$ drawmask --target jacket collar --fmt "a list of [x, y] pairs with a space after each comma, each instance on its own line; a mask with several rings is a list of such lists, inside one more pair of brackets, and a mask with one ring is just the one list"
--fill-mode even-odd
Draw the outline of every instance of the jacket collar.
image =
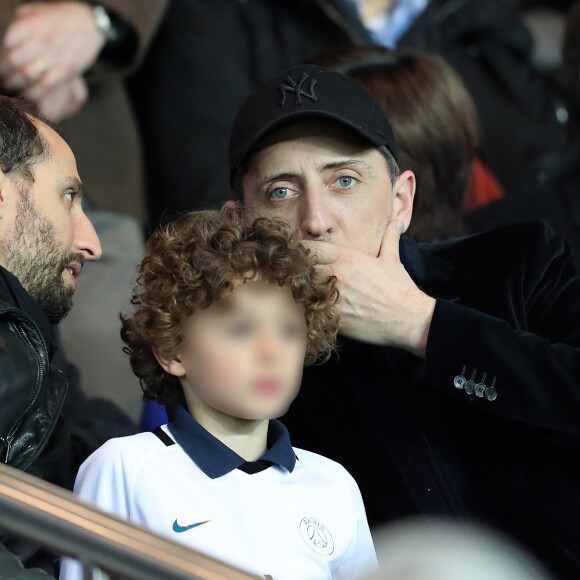
[[38, 328], [48, 348], [49, 357], [51, 360], [54, 353], [55, 343], [55, 330], [39, 303], [32, 298], [21, 285], [17, 277], [0, 265], [0, 300], [5, 302], [21, 311], [31, 318]]
[[[174, 405], [174, 420], [168, 424], [168, 428], [176, 441], [203, 472], [209, 477], [213, 479], [223, 476], [247, 463], [244, 459], [202, 427], [182, 405]], [[269, 424], [267, 445], [268, 449], [258, 461], [263, 461], [282, 467], [292, 473], [296, 462], [296, 457], [290, 442], [288, 431], [282, 423], [276, 420], [271, 420]]]
[[471, 278], [460, 271], [445, 257], [447, 249], [454, 247], [456, 240], [433, 243], [419, 243], [407, 237], [402, 237], [400, 244], [400, 257], [401, 261], [418, 287], [430, 296], [456, 302], [460, 300], [469, 299], [473, 293]]
[[308, 0], [318, 5], [321, 10], [326, 13], [329, 19], [340, 27], [343, 32], [356, 44], [368, 44], [372, 42], [372, 37], [364, 25], [359, 16], [355, 4], [350, 0]]

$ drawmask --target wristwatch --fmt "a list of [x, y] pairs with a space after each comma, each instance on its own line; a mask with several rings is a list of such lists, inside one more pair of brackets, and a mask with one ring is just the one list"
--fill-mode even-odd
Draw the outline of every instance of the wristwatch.
[[118, 39], [118, 32], [116, 28], [113, 24], [108, 12], [104, 7], [98, 4], [92, 6], [95, 23], [97, 27], [103, 35], [106, 44], [113, 43]]

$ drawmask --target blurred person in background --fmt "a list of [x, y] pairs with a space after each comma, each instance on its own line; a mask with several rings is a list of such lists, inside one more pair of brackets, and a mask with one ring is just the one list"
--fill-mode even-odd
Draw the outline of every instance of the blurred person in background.
[[[580, 1], [576, 0], [571, 7], [567, 15], [562, 46], [562, 58], [564, 70], [566, 74], [568, 85], [573, 96], [576, 107], [580, 110]], [[578, 120], [580, 125], [580, 114]]]
[[227, 143], [234, 116], [246, 95], [271, 75], [296, 63], [309, 62], [313, 54], [346, 45], [375, 44], [399, 49], [415, 48], [444, 57], [460, 76], [475, 103], [480, 121], [480, 156], [508, 196], [540, 191], [547, 196], [552, 194], [559, 175], [579, 158], [562, 123], [556, 117], [556, 94], [532, 64], [533, 39], [519, 16], [519, 0], [462, 0], [424, 0], [404, 1], [382, 0], [214, 0], [173, 0], [145, 61], [132, 84], [135, 103], [143, 133], [147, 168], [148, 203], [154, 222], [166, 213], [215, 205], [228, 197], [227, 168]]
[[380, 571], [366, 577], [365, 580], [555, 580], [552, 576], [528, 553], [510, 539], [478, 525], [457, 522], [441, 518], [417, 519], [411, 518], [377, 529], [374, 535], [380, 567]]
[[[572, 104], [576, 112], [575, 116], [574, 133], [576, 140], [580, 142], [580, 1], [576, 0], [571, 7], [567, 16], [562, 50], [563, 62], [563, 72], [566, 77]], [[580, 163], [571, 168], [562, 181], [562, 194], [567, 212], [574, 225], [577, 239], [580, 240]], [[580, 247], [579, 241], [576, 248]]]
[[[390, 119], [397, 140], [399, 168], [403, 171], [410, 169], [417, 178], [412, 222], [406, 233], [418, 241], [433, 241], [466, 233], [467, 229], [460, 214], [466, 203], [465, 197], [472, 177], [478, 142], [478, 119], [474, 104], [457, 74], [442, 59], [417, 51], [398, 52], [379, 46], [353, 46], [328, 52], [313, 58], [314, 63], [339, 71], [356, 79], [377, 99]], [[479, 196], [485, 200], [502, 195], [498, 185], [493, 191], [480, 191]]]
[[[412, 222], [406, 233], [418, 241], [434, 241], [527, 219], [544, 219], [576, 249], [576, 261], [580, 266], [580, 216], [574, 203], [580, 196], [567, 192], [565, 186], [551, 193], [536, 191], [524, 196], [512, 196], [505, 192], [483, 162], [479, 153], [479, 121], [474, 104], [462, 81], [450, 66], [441, 59], [416, 50], [394, 51], [378, 46], [353, 46], [334, 50], [315, 56], [312, 61], [347, 74], [362, 83], [381, 104], [392, 122], [399, 149], [399, 165], [402, 170], [409, 169], [418, 177]], [[580, 181], [575, 178], [576, 190], [580, 187]]]
[[[138, 389], [131, 388], [132, 374], [123, 356], [117, 317], [134, 283], [135, 268], [143, 252], [144, 191], [140, 142], [136, 125], [123, 84], [124, 77], [138, 66], [162, 16], [167, 0], [106, 0], [96, 3], [79, 0], [30, 2], [22, 0], [3, 0], [0, 4], [0, 92], [26, 98], [36, 104], [42, 114], [59, 125], [77, 155], [79, 168], [84, 178], [88, 211], [102, 240], [107, 256], [99, 265], [86, 269], [84, 282], [77, 295], [78, 310], [62, 324], [62, 341], [67, 354], [81, 369], [83, 386], [87, 393], [114, 400], [128, 414], [136, 419]], [[72, 416], [73, 420], [83, 422], [91, 419]]]
[[528, 190], [526, 195], [510, 195], [510, 191], [501, 199], [469, 212], [465, 217], [470, 229], [476, 231], [527, 219], [541, 218], [545, 220], [575, 248], [576, 264], [580, 269], [580, 165], [577, 161], [580, 148], [580, 82], [579, 78], [580, 62], [580, 12], [578, 3], [567, 0], [548, 2], [544, 0], [522, 1], [521, 10], [527, 24], [534, 35], [535, 45], [533, 58], [541, 68], [541, 72], [546, 84], [552, 86], [556, 99], [556, 115], [566, 132], [567, 150], [555, 151], [552, 159], [554, 166], [560, 164], [561, 168], [546, 187]]

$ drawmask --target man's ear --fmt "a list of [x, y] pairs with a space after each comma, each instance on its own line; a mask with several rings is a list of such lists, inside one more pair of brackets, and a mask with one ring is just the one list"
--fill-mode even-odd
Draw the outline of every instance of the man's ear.
[[404, 231], [407, 230], [411, 222], [416, 185], [415, 176], [412, 171], [406, 170], [398, 177], [393, 187], [393, 203], [391, 219], [399, 219], [404, 225]]
[[17, 209], [16, 200], [19, 194], [17, 184], [14, 178], [0, 169], [0, 239], [6, 228], [11, 228], [15, 218]]
[[8, 195], [7, 195], [13, 186], [12, 181], [9, 176], [0, 169], [0, 209], [6, 206], [7, 199]]
[[153, 353], [156, 359], [165, 372], [176, 377], [182, 377], [186, 375], [186, 372], [177, 354], [172, 356], [168, 356], [166, 357], [162, 356], [156, 352]]

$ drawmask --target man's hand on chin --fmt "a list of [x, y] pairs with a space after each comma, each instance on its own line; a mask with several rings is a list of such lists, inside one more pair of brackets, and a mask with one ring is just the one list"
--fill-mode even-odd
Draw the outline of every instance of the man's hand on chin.
[[373, 257], [354, 249], [325, 242], [305, 241], [304, 245], [319, 257], [319, 271], [337, 277], [340, 296], [341, 323], [340, 334], [349, 338], [368, 343], [402, 348], [420, 357], [424, 357], [428, 334], [436, 301], [418, 288], [400, 261], [399, 248], [400, 237], [404, 227], [400, 220], [392, 220], [385, 229], [378, 256]]

